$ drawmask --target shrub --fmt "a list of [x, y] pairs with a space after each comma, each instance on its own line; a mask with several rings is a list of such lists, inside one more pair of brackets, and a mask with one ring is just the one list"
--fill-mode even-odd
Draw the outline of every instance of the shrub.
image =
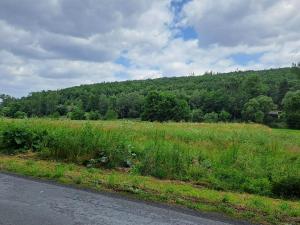
[[272, 189], [272, 193], [277, 196], [281, 197], [290, 198], [300, 198], [300, 177], [296, 177], [290, 176], [289, 177], [281, 179], [280, 181], [274, 183]]
[[122, 133], [115, 133], [107, 132], [109, 133], [102, 134], [100, 143], [99, 144], [99, 149], [97, 153], [97, 158], [100, 159], [100, 164], [104, 166], [109, 168], [122, 167], [131, 167], [135, 158], [136, 154], [134, 152], [132, 147], [124, 134], [123, 136]]
[[157, 121], [161, 122], [166, 121], [175, 121], [188, 120], [189, 118], [190, 110], [188, 105], [186, 101], [182, 99], [179, 99], [174, 95], [167, 93], [153, 92], [151, 92], [147, 95], [141, 120]]
[[71, 120], [84, 120], [85, 118], [85, 114], [83, 110], [77, 107], [76, 107], [72, 110], [73, 111], [69, 113], [69, 116]]
[[299, 129], [300, 127], [300, 90], [293, 92], [289, 92], [287, 93], [282, 101], [286, 115], [286, 121], [289, 127]]
[[204, 121], [207, 122], [211, 122], [211, 123], [219, 121], [218, 120], [218, 114], [214, 112], [210, 112], [212, 113], [206, 113], [204, 116]]
[[85, 118], [88, 120], [96, 120], [100, 119], [101, 115], [100, 115], [99, 111], [92, 111], [90, 112], [85, 114]]
[[14, 115], [14, 118], [17, 118], [22, 119], [27, 117], [27, 114], [26, 113], [21, 111], [17, 111]]
[[194, 109], [196, 110], [192, 110], [191, 115], [191, 121], [194, 122], [202, 122], [204, 118], [204, 114], [202, 110], [200, 109]]
[[18, 152], [23, 152], [28, 150], [37, 151], [41, 150], [43, 146], [45, 137], [47, 137], [47, 132], [45, 131], [34, 131], [23, 125], [18, 125], [20, 126], [11, 125], [13, 126], [7, 126], [5, 130], [2, 132], [1, 139], [1, 145], [2, 151], [8, 154], [12, 154]]
[[231, 114], [224, 110], [223, 110], [219, 113], [218, 117], [219, 115], [219, 120], [225, 122], [229, 121], [231, 117]]

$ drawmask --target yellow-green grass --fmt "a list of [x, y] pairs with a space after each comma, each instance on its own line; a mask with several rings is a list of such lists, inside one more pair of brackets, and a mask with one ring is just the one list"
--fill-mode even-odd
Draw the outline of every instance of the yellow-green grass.
[[250, 194], [229, 192], [212, 190], [194, 185], [190, 183], [166, 180], [161, 180], [151, 177], [135, 175], [130, 173], [118, 170], [109, 170], [83, 167], [74, 164], [43, 160], [39, 160], [36, 154], [24, 154], [13, 156], [0, 155], [0, 170], [38, 178], [55, 180], [62, 183], [75, 185], [96, 190], [115, 191], [130, 195], [140, 199], [163, 202], [170, 204], [182, 205], [196, 210], [218, 212], [228, 216], [246, 220], [261, 224], [298, 224], [300, 221], [300, 205], [299, 201], [276, 199]]

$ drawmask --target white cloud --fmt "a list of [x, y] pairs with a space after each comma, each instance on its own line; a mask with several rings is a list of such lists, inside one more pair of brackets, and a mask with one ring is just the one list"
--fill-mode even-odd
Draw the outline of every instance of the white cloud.
[[[69, 86], [106, 81], [153, 78], [164, 76], [187, 75], [192, 73], [201, 74], [207, 71], [227, 72], [237, 69], [259, 69], [289, 65], [293, 62], [300, 61], [300, 15], [297, 10], [300, 6], [299, 0], [264, 0], [260, 1], [252, 0], [247, 1], [233, 0], [196, 0], [188, 1], [183, 7], [182, 11], [177, 15], [171, 5], [171, 0], [156, 0], [152, 1], [142, 0], [130, 0], [125, 2], [121, 0], [88, 0], [83, 2], [79, 0], [51, 0], [47, 1], [31, 0], [18, 1], [14, 0], [1, 0], [0, 5], [0, 92], [21, 96], [33, 91], [45, 89], [55, 89]], [[185, 40], [180, 36], [181, 28], [192, 27], [198, 34], [198, 38]], [[258, 57], [242, 64], [234, 59], [235, 54], [249, 54]], [[130, 65], [120, 65], [115, 62], [121, 56], [127, 60]]]
[[299, 37], [300, 25], [300, 14], [298, 13], [300, 6], [300, 1], [296, 0], [263, 0], [259, 1], [255, 0], [244, 1], [236, 0], [220, 0], [216, 1], [204, 0], [199, 1], [193, 0], [185, 5], [182, 12], [182, 24], [189, 25], [195, 28], [199, 34], [200, 45], [204, 45], [217, 43], [221, 45], [227, 45], [232, 46], [240, 44], [259, 45], [269, 44], [271, 40], [276, 40], [278, 36], [286, 37], [295, 34], [294, 38]]

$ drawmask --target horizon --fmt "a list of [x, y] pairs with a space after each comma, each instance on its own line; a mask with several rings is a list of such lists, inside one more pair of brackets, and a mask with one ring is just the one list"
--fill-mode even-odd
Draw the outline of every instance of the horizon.
[[203, 74], [208, 71], [219, 73], [233, 72], [237, 70], [262, 70], [276, 68], [290, 67], [292, 62], [300, 62], [300, 16], [297, 10], [300, 6], [300, 2], [296, 0], [251, 1], [227, 0], [210, 1], [182, 0], [137, 1], [132, 0], [125, 3], [119, 0], [107, 1], [87, 0], [84, 5], [80, 1], [58, 0], [45, 1], [27, 0], [22, 1], [2, 0], [0, 6], [0, 92], [19, 98], [34, 92], [45, 90], [58, 90], [81, 85], [120, 81], [152, 79], [166, 77], [188, 76], [192, 74]]

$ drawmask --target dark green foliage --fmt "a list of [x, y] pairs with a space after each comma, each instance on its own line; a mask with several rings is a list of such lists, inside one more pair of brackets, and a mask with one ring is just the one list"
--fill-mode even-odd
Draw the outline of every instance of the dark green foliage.
[[56, 108], [56, 110], [59, 114], [60, 115], [62, 116], [67, 114], [68, 110], [66, 106], [61, 104], [59, 104]]
[[211, 123], [218, 122], [218, 114], [214, 112], [209, 112], [211, 113], [206, 113], [204, 116], [204, 121], [207, 122]]
[[70, 119], [73, 120], [84, 120], [85, 118], [85, 112], [78, 107], [75, 107], [69, 114]]
[[202, 110], [200, 109], [194, 109], [196, 110], [192, 110], [191, 113], [191, 121], [194, 122], [202, 122], [204, 119], [204, 114]]
[[85, 116], [87, 120], [97, 120], [101, 118], [101, 116], [99, 112], [100, 111], [92, 111], [87, 113], [86, 112]]
[[113, 120], [118, 119], [118, 115], [113, 109], [109, 109], [106, 113], [104, 117], [105, 120]]
[[22, 119], [27, 117], [27, 114], [26, 113], [21, 111], [17, 111], [14, 115], [14, 118], [17, 118]]
[[244, 106], [244, 108], [242, 112], [243, 118], [244, 120], [249, 121], [260, 123], [266, 122], [268, 114], [270, 111], [276, 109], [276, 105], [273, 102], [271, 97], [269, 97], [261, 95], [255, 98], [250, 99]]
[[116, 104], [117, 111], [119, 112], [119, 117], [122, 118], [137, 118], [140, 116], [142, 109], [142, 107], [144, 100], [142, 96], [136, 93], [129, 93], [131, 94], [123, 95], [122, 95], [117, 99]]
[[18, 152], [22, 152], [30, 150], [34, 151], [38, 151], [42, 149], [45, 141], [47, 137], [47, 133], [45, 130], [39, 131], [35, 130], [37, 131], [32, 130], [26, 126], [24, 125], [18, 126], [15, 125], [7, 127], [6, 128], [1, 134], [0, 152], [2, 148], [2, 151], [6, 153], [11, 154]]
[[300, 127], [300, 90], [293, 92], [288, 92], [284, 98], [282, 102], [283, 105], [286, 113], [286, 119], [287, 123], [290, 128], [295, 128], [299, 129]]
[[166, 93], [152, 92], [146, 97], [146, 101], [144, 107], [144, 111], [142, 115], [142, 119], [144, 120], [155, 121], [168, 121], [175, 120], [173, 121], [187, 120], [189, 116], [189, 110], [188, 105], [186, 101], [181, 99], [177, 99], [174, 95]]
[[59, 112], [55, 112], [49, 116], [51, 117], [49, 118], [58, 119], [60, 118], [60, 116]]
[[228, 121], [231, 119], [231, 114], [224, 110], [223, 110], [219, 113], [218, 117], [219, 121], [227, 122]]
[[257, 96], [265, 94], [267, 89], [267, 86], [263, 83], [261, 77], [256, 74], [251, 74], [243, 81], [242, 86], [243, 90], [245, 94], [248, 99], [254, 96]]
[[292, 198], [300, 198], [300, 177], [296, 177], [290, 176], [285, 178], [284, 178], [279, 181], [274, 183], [272, 189], [272, 193], [279, 197]]
[[297, 75], [300, 80], [300, 63], [295, 64], [297, 63], [293, 63], [291, 70], [293, 73]]
[[276, 97], [275, 96], [275, 100], [276, 104], [281, 106], [282, 102], [283, 99], [286, 94], [289, 90], [289, 84], [287, 79], [285, 79], [281, 81], [278, 88], [278, 93]]

